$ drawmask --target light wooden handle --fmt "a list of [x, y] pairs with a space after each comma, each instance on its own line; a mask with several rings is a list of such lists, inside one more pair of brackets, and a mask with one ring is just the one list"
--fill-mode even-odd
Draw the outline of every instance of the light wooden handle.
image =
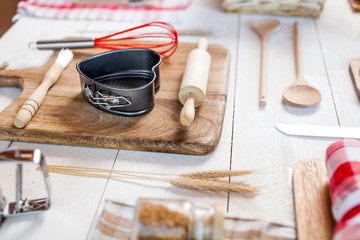
[[296, 69], [297, 75], [302, 75], [301, 57], [300, 50], [299, 42], [298, 31], [298, 24], [296, 21], [294, 24], [294, 41], [295, 55]]
[[352, 60], [351, 60], [349, 65], [350, 71], [354, 86], [355, 86], [356, 93], [359, 99], [360, 99], [360, 61], [358, 59], [354, 59]]
[[26, 126], [32, 118], [37, 111], [45, 97], [49, 88], [55, 84], [59, 78], [62, 73], [63, 69], [64, 69], [62, 65], [55, 62], [46, 73], [42, 82], [34, 91], [25, 102], [17, 114], [14, 120], [14, 125], [18, 128], [22, 128]]
[[266, 89], [267, 91], [267, 39], [265, 36], [262, 40], [262, 50], [261, 69], [260, 77], [259, 100], [259, 106], [261, 107], [265, 107], [267, 102]]
[[199, 49], [205, 50], [206, 51], [208, 47], [208, 40], [207, 42], [206, 38], [200, 38], [198, 42], [197, 47]]
[[180, 120], [181, 124], [185, 126], [189, 126], [191, 124], [195, 117], [195, 112], [194, 97], [193, 93], [189, 93], [186, 101], [181, 111], [180, 116]]

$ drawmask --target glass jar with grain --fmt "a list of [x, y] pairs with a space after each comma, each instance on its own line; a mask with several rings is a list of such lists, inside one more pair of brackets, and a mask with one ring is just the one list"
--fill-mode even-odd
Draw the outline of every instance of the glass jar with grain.
[[219, 240], [223, 239], [224, 206], [221, 204], [215, 204], [208, 208], [207, 209], [195, 207], [190, 201], [169, 199], [140, 199], [137, 201], [133, 223], [132, 240], [215, 240]]

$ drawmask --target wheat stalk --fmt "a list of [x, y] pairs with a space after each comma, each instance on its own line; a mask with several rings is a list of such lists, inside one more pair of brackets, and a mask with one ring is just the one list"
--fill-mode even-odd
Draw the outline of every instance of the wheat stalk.
[[[220, 180], [217, 178], [244, 175], [252, 173], [254, 171], [243, 170], [245, 171], [223, 170], [204, 171], [182, 174], [168, 174], [172, 176], [181, 176], [178, 178], [160, 178], [145, 176], [141, 176], [141, 174], [152, 174], [152, 173], [121, 171], [117, 171], [104, 169], [88, 168], [81, 167], [61, 166], [49, 165], [46, 170], [49, 172], [81, 176], [116, 179], [120, 179], [145, 180], [167, 182], [173, 186], [183, 188], [195, 190], [212, 191], [240, 192], [245, 193], [255, 193], [259, 192], [258, 188], [236, 182], [231, 182]], [[113, 173], [121, 174], [119, 173], [127, 174], [131, 173], [136, 175], [130, 176], [125, 175], [121, 176], [113, 175]], [[99, 174], [99, 172], [106, 172], [109, 174]], [[155, 174], [153, 175], [168, 175], [166, 174]]]
[[178, 176], [189, 178], [206, 178], [204, 179], [213, 178], [221, 178], [225, 177], [238, 176], [245, 175], [253, 173], [253, 171], [247, 170], [212, 170], [208, 171], [202, 171], [190, 173], [181, 174]]
[[235, 183], [222, 181], [217, 181], [200, 179], [192, 178], [187, 178], [181, 177], [183, 178], [172, 179], [174, 180], [169, 180], [169, 183], [173, 185], [173, 186], [190, 189], [194, 190], [215, 191], [237, 192], [248, 193], [256, 193], [260, 191], [255, 187], [239, 183]]
[[168, 182], [168, 179], [164, 179], [151, 177], [143, 176], [120, 176], [105, 174], [101, 174], [89, 172], [85, 172], [84, 170], [76, 171], [78, 170], [71, 170], [56, 168], [47, 168], [46, 171], [49, 172], [63, 174], [79, 176], [94, 177], [102, 178], [121, 179], [140, 180], [144, 180], [159, 181]]
[[50, 169], [57, 170], [55, 169], [70, 170], [80, 171], [89, 172], [102, 172], [118, 174], [131, 174], [142, 175], [140, 174], [146, 175], [150, 175], [169, 176], [178, 176], [178, 174], [157, 173], [150, 172], [130, 171], [120, 170], [110, 169], [94, 168], [84, 167], [72, 166], [52, 165], [47, 165], [47, 168]]
[[191, 178], [218, 178], [229, 177], [240, 176], [249, 174], [254, 173], [254, 171], [246, 170], [211, 170], [194, 172], [181, 174], [158, 173], [151, 172], [129, 171], [110, 169], [93, 168], [83, 167], [68, 166], [54, 165], [48, 165], [48, 169], [52, 169], [73, 170], [79, 171], [96, 172], [105, 172], [117, 174], [125, 174], [148, 175], [171, 176], [177, 176]]

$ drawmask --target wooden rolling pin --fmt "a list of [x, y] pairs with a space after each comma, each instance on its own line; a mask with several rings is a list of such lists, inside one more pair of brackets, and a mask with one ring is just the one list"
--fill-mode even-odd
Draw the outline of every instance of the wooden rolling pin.
[[189, 54], [187, 60], [178, 96], [180, 102], [184, 105], [181, 111], [180, 116], [180, 121], [182, 125], [187, 126], [191, 124], [195, 117], [195, 108], [201, 105], [205, 99], [207, 86], [210, 67], [211, 60], [211, 56], [206, 50], [208, 46], [207, 40], [205, 38], [201, 38], [198, 42], [197, 48], [192, 50]]
[[63, 71], [66, 67], [73, 59], [73, 54], [71, 50], [67, 49], [62, 49], [59, 53], [57, 58], [55, 62], [49, 69], [45, 74], [43, 79], [41, 83], [34, 91], [25, 102], [17, 114], [14, 120], [14, 125], [18, 128], [22, 128], [27, 125], [34, 115], [40, 106], [48, 91], [50, 87], [54, 85], [60, 77]]

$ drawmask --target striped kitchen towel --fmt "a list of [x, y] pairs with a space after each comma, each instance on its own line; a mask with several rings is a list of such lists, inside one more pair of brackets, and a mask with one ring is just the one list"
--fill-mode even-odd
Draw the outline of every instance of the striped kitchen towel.
[[351, 139], [345, 139], [334, 143], [329, 146], [326, 152], [326, 163], [330, 184], [330, 192], [332, 204], [332, 213], [337, 223], [334, 231], [333, 238], [335, 240], [351, 240], [360, 239], [360, 141]]
[[27, 0], [19, 2], [16, 16], [14, 18], [15, 21], [23, 16], [28, 16], [32, 17], [56, 19], [87, 20], [103, 20], [110, 21], [133, 22], [167, 21], [171, 20], [173, 22], [182, 15], [181, 13], [191, 4], [191, 0], [159, 0], [159, 3], [154, 7], [134, 5], [95, 4], [77, 4], [73, 3], [73, 0]]
[[[267, 240], [296, 240], [296, 232], [295, 227], [276, 223], [252, 219], [247, 219], [236, 217], [226, 216], [224, 220], [224, 236], [223, 240], [252, 240], [256, 239]], [[103, 211], [99, 217], [96, 224], [92, 230], [91, 236], [90, 240], [130, 240], [132, 228], [132, 220], [134, 212], [134, 207], [129, 205], [117, 202], [106, 200]]]

